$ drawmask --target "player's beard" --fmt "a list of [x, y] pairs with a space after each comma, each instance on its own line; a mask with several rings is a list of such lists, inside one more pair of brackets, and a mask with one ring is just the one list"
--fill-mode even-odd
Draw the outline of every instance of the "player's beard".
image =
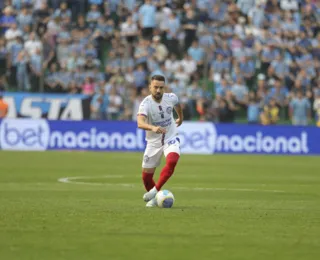
[[153, 95], [153, 98], [158, 101], [161, 100], [163, 95], [160, 93], [156, 93], [158, 94]]

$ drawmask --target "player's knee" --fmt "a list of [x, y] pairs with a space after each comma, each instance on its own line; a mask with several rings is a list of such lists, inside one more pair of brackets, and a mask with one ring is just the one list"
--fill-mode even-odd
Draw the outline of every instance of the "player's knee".
[[169, 153], [167, 156], [166, 161], [167, 165], [172, 169], [174, 169], [180, 157], [181, 156], [177, 153]]
[[154, 174], [156, 168], [142, 168], [142, 173], [145, 174]]

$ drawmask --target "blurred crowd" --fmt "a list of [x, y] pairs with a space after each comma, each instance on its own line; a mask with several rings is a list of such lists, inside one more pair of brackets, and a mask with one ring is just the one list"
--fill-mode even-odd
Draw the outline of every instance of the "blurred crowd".
[[240, 118], [249, 123], [275, 124], [281, 120], [289, 120], [296, 125], [306, 125], [315, 119], [320, 127], [320, 0], [312, 0], [135, 0], [0, 0], [0, 88], [21, 91], [57, 93], [80, 93], [92, 96], [91, 113], [93, 119], [120, 120], [134, 120], [140, 102], [148, 93], [148, 80], [151, 74], [162, 74], [167, 78], [168, 91], [174, 91], [179, 97], [187, 120], [195, 119], [218, 122], [232, 122]]

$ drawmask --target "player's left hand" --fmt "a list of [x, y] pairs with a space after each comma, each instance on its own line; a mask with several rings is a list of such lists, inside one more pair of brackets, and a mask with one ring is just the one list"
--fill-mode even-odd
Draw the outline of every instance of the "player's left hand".
[[178, 127], [182, 124], [183, 120], [181, 118], [177, 118], [179, 119], [176, 119], [176, 123]]

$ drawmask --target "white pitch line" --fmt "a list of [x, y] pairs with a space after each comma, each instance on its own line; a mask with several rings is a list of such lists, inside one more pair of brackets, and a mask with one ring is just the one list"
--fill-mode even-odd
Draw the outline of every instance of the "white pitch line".
[[78, 181], [76, 180], [89, 179], [99, 178], [118, 179], [123, 178], [123, 176], [119, 175], [107, 175], [103, 176], [80, 176], [70, 177], [60, 178], [59, 177], [58, 182], [76, 184], [88, 185], [99, 186], [104, 185], [104, 186], [108, 185], [108, 186], [112, 185], [113, 186], [115, 185], [125, 187], [132, 187], [136, 186], [134, 184], [116, 183], [104, 183], [88, 182], [84, 182]]
[[[137, 185], [125, 183], [104, 183], [90, 182], [86, 182], [76, 181], [79, 180], [85, 179], [104, 178], [123, 178], [123, 176], [119, 175], [106, 175], [104, 176], [82, 176], [68, 177], [60, 178], [59, 177], [58, 182], [64, 183], [75, 184], [85, 185], [104, 186], [117, 186], [134, 188]], [[231, 191], [252, 192], [262, 192], [281, 193], [285, 193], [285, 191], [279, 190], [268, 190], [252, 189], [230, 188], [212, 188], [194, 187], [196, 188], [188, 187], [183, 187], [177, 186], [179, 187], [174, 187], [174, 189], [183, 190], [204, 191]]]
[[266, 192], [279, 193], [283, 193], [286, 191], [278, 190], [266, 190], [254, 189], [250, 189], [232, 188], [209, 188], [197, 187], [193, 188], [181, 187], [175, 187], [175, 189], [186, 190], [203, 191], [236, 191], [253, 192]]

